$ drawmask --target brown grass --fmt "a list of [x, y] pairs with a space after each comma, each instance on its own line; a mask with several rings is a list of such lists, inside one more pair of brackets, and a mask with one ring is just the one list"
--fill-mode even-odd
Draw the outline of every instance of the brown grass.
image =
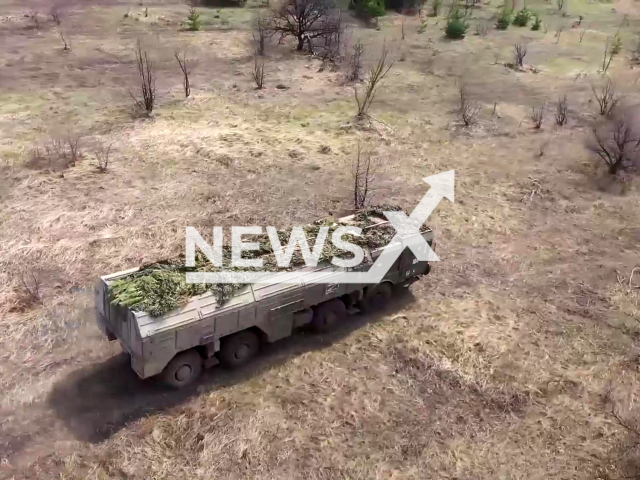
[[[56, 30], [42, 19], [39, 31], [32, 28], [21, 3], [4, 1], [0, 27], [3, 70], [0, 100], [0, 380], [0, 478], [416, 478], [618, 478], [629, 474], [633, 459], [622, 454], [635, 438], [611, 413], [611, 396], [624, 420], [635, 419], [640, 309], [640, 268], [639, 191], [631, 182], [623, 195], [597, 189], [603, 168], [583, 146], [593, 120], [591, 85], [597, 81], [603, 40], [619, 22], [609, 5], [571, 4], [572, 11], [588, 12], [590, 34], [580, 43], [578, 33], [567, 28], [557, 46], [552, 33], [510, 30], [448, 43], [434, 20], [418, 35], [419, 19], [405, 18], [404, 57], [387, 76], [369, 113], [379, 122], [366, 129], [353, 124], [352, 86], [344, 84], [344, 72], [319, 71], [321, 62], [291, 53], [295, 45], [271, 45], [265, 58], [270, 81], [258, 92], [247, 74], [253, 66], [250, 9], [203, 10], [202, 32], [179, 31], [187, 7], [166, 1], [150, 4], [147, 18], [137, 1], [65, 8], [64, 27], [73, 33], [73, 50], [62, 53]], [[375, 317], [356, 317], [335, 334], [319, 337], [302, 334], [268, 348], [264, 356], [238, 373], [212, 369], [193, 392], [167, 393], [151, 381], [138, 381], [114, 344], [106, 343], [94, 325], [92, 286], [97, 276], [183, 252], [183, 226], [258, 224], [283, 227], [350, 210], [352, 187], [350, 164], [359, 140], [379, 159], [375, 200], [414, 206], [427, 190], [420, 178], [452, 168], [456, 170], [456, 204], [444, 201], [429, 219], [438, 237], [437, 253], [443, 261], [400, 302]], [[91, 158], [59, 171], [29, 168], [33, 148], [69, 131], [82, 132], [82, 145], [113, 145], [108, 170], [100, 174]], [[159, 101], [149, 119], [132, 118], [127, 90], [136, 82], [132, 47], [139, 37], [153, 47]], [[498, 102], [495, 115], [486, 114], [473, 128], [456, 129], [458, 100], [455, 78], [463, 78], [483, 106]], [[570, 95], [569, 123], [531, 130], [526, 120], [531, 107], [565, 93]], [[373, 63], [385, 36], [399, 31], [402, 18], [391, 13], [380, 20], [382, 32], [358, 28], [357, 35], [365, 44], [364, 69]], [[527, 61], [542, 73], [508, 71], [492, 61], [496, 52], [507, 56], [525, 33], [529, 50]], [[173, 52], [187, 47], [198, 63], [191, 76], [191, 97], [185, 99]], [[618, 86], [632, 85], [636, 75], [619, 59], [609, 66]], [[38, 281], [40, 302], [24, 302], [23, 272], [33, 272]], [[476, 14], [488, 19], [493, 12], [483, 5]], [[617, 5], [634, 17], [633, 5]]]

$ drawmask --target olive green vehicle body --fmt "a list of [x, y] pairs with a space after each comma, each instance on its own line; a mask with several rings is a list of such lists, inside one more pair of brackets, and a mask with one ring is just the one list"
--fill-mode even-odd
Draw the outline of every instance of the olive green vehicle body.
[[[109, 284], [113, 281], [125, 277], [139, 269], [124, 271], [101, 277], [95, 288], [97, 325], [110, 340], [118, 340], [130, 355], [132, 368], [142, 379], [160, 374], [178, 353], [193, 349], [199, 353], [205, 366], [217, 365], [221, 341], [238, 332], [250, 330], [258, 334], [262, 341], [271, 342], [290, 336], [296, 328], [312, 322], [315, 308], [336, 298], [344, 302], [347, 310], [353, 311], [376, 285], [331, 283], [331, 277], [346, 271], [327, 262], [314, 267], [305, 266], [292, 271], [266, 274], [265, 282], [246, 286], [220, 306], [211, 292], [191, 298], [185, 305], [158, 317], [111, 304], [109, 296]], [[429, 262], [418, 261], [402, 239], [402, 253], [380, 282], [407, 287], [422, 276], [429, 273]], [[434, 236], [432, 230], [425, 227], [419, 233], [432, 246]], [[374, 261], [383, 250], [365, 251], [370, 261]], [[370, 267], [370, 263], [351, 269], [351, 271], [365, 271]], [[325, 283], [317, 283], [318, 273], [326, 273]], [[304, 281], [309, 274], [315, 275], [313, 283]]]

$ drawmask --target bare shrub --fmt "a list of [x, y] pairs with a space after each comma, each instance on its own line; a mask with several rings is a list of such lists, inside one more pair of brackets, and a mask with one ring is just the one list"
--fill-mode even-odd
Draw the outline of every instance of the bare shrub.
[[97, 161], [97, 167], [100, 173], [106, 173], [108, 167], [110, 162], [110, 156], [112, 144], [106, 145], [100, 144], [94, 148], [94, 155]]
[[73, 166], [79, 161], [80, 157], [80, 141], [81, 137], [78, 135], [74, 135], [69, 133], [66, 138], [66, 144], [69, 150], [68, 162], [67, 162], [69, 166]]
[[527, 53], [527, 46], [523, 44], [517, 43], [514, 45], [515, 53], [515, 65], [518, 67], [522, 68], [523, 66], [523, 60]]
[[530, 117], [533, 123], [535, 129], [540, 129], [543, 123], [545, 115], [545, 103], [537, 107], [533, 107], [531, 112]]
[[621, 98], [616, 92], [615, 88], [610, 78], [607, 78], [606, 83], [598, 89], [592, 87], [593, 94], [599, 106], [600, 115], [611, 115], [619, 103]]
[[611, 52], [614, 56], [615, 55], [619, 54], [622, 50], [623, 44], [618, 29], [618, 31], [614, 37], [611, 44]]
[[538, 157], [543, 157], [549, 144], [549, 140], [547, 140], [541, 144], [540, 145], [538, 151]]
[[562, 33], [564, 30], [566, 26], [565, 23], [562, 22], [557, 25], [556, 32], [556, 44], [558, 44]]
[[61, 25], [61, 17], [60, 12], [58, 7], [54, 5], [51, 9], [50, 12], [52, 19], [58, 26]]
[[254, 61], [254, 66], [252, 74], [253, 79], [256, 85], [256, 89], [262, 89], [264, 85], [265, 74], [264, 71], [264, 63], [258, 60], [258, 56], [255, 56]]
[[337, 28], [335, 7], [332, 0], [287, 0], [273, 12], [273, 31], [280, 34], [280, 42], [289, 35], [297, 39], [297, 50], [302, 51], [306, 43], [311, 52], [312, 48], [311, 41], [316, 38], [329, 36], [333, 34]]
[[395, 63], [394, 59], [389, 58], [389, 53], [386, 45], [383, 45], [380, 56], [376, 64], [371, 67], [363, 90], [359, 91], [354, 85], [354, 94], [358, 109], [357, 117], [362, 118], [368, 115], [368, 111], [371, 105], [374, 100], [380, 84], [384, 78], [388, 73]]
[[480, 111], [480, 106], [478, 103], [471, 100], [467, 87], [465, 85], [461, 85], [459, 88], [460, 105], [459, 112], [460, 117], [462, 121], [465, 126], [470, 126], [476, 122], [476, 118]]
[[610, 65], [615, 52], [613, 48], [610, 44], [610, 40], [611, 39], [607, 38], [605, 44], [605, 45], [602, 68], [602, 72], [605, 73], [607, 72]]
[[42, 302], [40, 287], [40, 282], [34, 273], [30, 271], [31, 272], [22, 272], [20, 275], [20, 279], [23, 291], [22, 292], [23, 301], [22, 302], [24, 306], [29, 307], [34, 305], [43, 303]]
[[34, 22], [34, 27], [37, 29], [41, 28], [40, 27], [39, 16], [39, 12], [35, 10], [31, 10], [28, 15], [30, 19]]
[[65, 35], [61, 30], [59, 33], [61, 39], [63, 43], [63, 49], [64, 51], [68, 51], [71, 50], [71, 43], [67, 35]]
[[364, 52], [364, 47], [363, 43], [359, 40], [357, 40], [352, 49], [352, 52], [349, 58], [347, 77], [347, 81], [352, 82], [358, 81], [361, 77], [362, 65], [362, 56]]
[[567, 120], [568, 106], [568, 102], [567, 97], [568, 96], [564, 95], [559, 98], [556, 107], [556, 112], [555, 119], [557, 125], [562, 126], [566, 124]]
[[356, 210], [364, 209], [370, 202], [373, 186], [375, 181], [374, 170], [374, 161], [372, 160], [370, 152], [364, 157], [360, 143], [358, 143], [357, 153], [357, 157], [352, 163], [353, 192], [354, 208]]
[[631, 170], [637, 163], [637, 152], [640, 145], [640, 137], [632, 115], [627, 114], [620, 117], [606, 125], [599, 127], [594, 127], [592, 131], [593, 132], [594, 142], [591, 148], [606, 164], [610, 174], [615, 175], [620, 172]]
[[269, 17], [263, 14], [259, 14], [254, 18], [253, 38], [256, 44], [255, 52], [262, 57], [265, 53], [266, 45], [267, 41], [273, 33], [270, 27]]
[[192, 66], [190, 61], [187, 57], [187, 53], [185, 50], [181, 55], [177, 50], [173, 52], [176, 60], [183, 75], [183, 86], [186, 99], [189, 97], [191, 92], [190, 76]]
[[43, 149], [45, 153], [44, 157], [47, 161], [49, 170], [63, 167], [69, 168], [76, 165], [81, 156], [80, 149], [80, 144], [81, 136], [69, 133], [64, 137], [52, 137]]
[[155, 74], [153, 64], [149, 58], [147, 51], [143, 49], [139, 40], [136, 45], [135, 55], [140, 84], [140, 94], [142, 98], [138, 99], [133, 93], [129, 92], [137, 107], [141, 110], [151, 113], [155, 105], [156, 95]]
[[487, 36], [489, 30], [489, 26], [488, 23], [484, 22], [480, 22], [476, 24], [476, 34], [479, 36], [483, 37], [483, 38]]

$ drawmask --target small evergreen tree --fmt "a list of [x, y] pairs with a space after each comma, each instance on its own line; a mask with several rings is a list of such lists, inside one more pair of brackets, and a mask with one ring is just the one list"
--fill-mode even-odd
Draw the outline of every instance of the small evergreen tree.
[[531, 18], [531, 13], [526, 6], [519, 11], [518, 11], [513, 20], [513, 24], [520, 27], [526, 27], [528, 23]]
[[532, 25], [531, 30], [536, 31], [540, 30], [541, 28], [542, 23], [540, 18], [538, 14], [533, 14], [534, 22]]
[[445, 34], [447, 38], [454, 39], [462, 39], [465, 37], [469, 24], [465, 21], [463, 13], [459, 10], [455, 8], [448, 17], [447, 22], [445, 29]]
[[197, 31], [200, 29], [201, 23], [199, 17], [200, 19], [200, 14], [196, 12], [195, 8], [191, 7], [187, 19], [188, 30], [193, 31]]
[[502, 11], [501, 14], [496, 23], [496, 28], [500, 30], [506, 30], [510, 24], [511, 22], [511, 10], [505, 7]]

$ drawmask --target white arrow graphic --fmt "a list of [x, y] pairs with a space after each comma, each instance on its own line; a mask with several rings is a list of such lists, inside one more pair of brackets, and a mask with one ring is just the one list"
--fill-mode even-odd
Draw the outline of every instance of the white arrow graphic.
[[419, 261], [440, 261], [420, 232], [421, 227], [444, 197], [454, 203], [454, 186], [455, 180], [454, 169], [422, 179], [431, 187], [409, 216], [402, 212], [383, 212], [397, 233], [367, 271], [358, 272], [337, 270], [335, 266], [321, 267], [316, 271], [302, 273], [298, 271], [278, 273], [266, 272], [186, 272], [186, 283], [264, 283], [273, 284], [278, 283], [289, 284], [332, 283], [375, 284], [381, 281], [405, 248], [410, 248]]

